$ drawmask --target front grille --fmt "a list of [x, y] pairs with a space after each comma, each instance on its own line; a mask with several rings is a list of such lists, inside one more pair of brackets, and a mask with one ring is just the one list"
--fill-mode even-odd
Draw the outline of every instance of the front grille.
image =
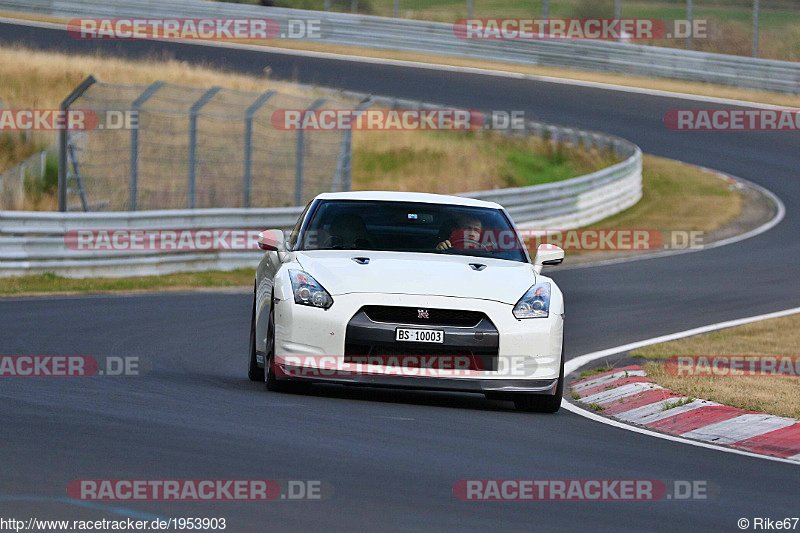
[[[420, 325], [439, 326], [474, 327], [485, 317], [484, 313], [475, 311], [444, 309], [429, 309], [413, 307], [387, 306], [366, 306], [361, 309], [371, 321], [377, 322]], [[428, 318], [420, 317], [420, 310], [427, 311]]]
[[388, 345], [364, 345], [348, 343], [345, 347], [345, 362], [352, 362], [347, 356], [365, 356], [369, 355], [386, 356], [450, 356], [473, 355], [473, 351], [466, 348], [448, 348], [430, 347], [426, 346], [422, 347], [410, 346], [404, 344]]

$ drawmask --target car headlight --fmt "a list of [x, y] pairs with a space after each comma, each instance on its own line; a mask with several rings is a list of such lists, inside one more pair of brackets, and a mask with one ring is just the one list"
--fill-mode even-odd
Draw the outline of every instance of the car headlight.
[[305, 305], [327, 309], [333, 304], [333, 300], [329, 293], [310, 275], [305, 272], [297, 270], [289, 270], [295, 303]]
[[534, 318], [548, 318], [549, 312], [551, 289], [549, 282], [543, 282], [532, 286], [515, 305], [512, 312], [517, 319]]

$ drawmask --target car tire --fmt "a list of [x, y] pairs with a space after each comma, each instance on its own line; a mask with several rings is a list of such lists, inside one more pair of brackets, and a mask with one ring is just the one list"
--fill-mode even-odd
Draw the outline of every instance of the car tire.
[[563, 394], [564, 374], [564, 354], [562, 346], [561, 362], [561, 366], [555, 394], [551, 395], [523, 394], [515, 395], [514, 400], [515, 408], [520, 411], [544, 413], [556, 413], [560, 408]]
[[274, 336], [275, 332], [274, 321], [274, 303], [270, 311], [267, 332], [267, 341], [265, 359], [265, 381], [267, 390], [273, 392], [296, 393], [308, 393], [311, 389], [311, 383], [284, 380], [278, 380], [274, 370], [274, 364], [275, 342]]
[[261, 381], [265, 380], [264, 369], [258, 366], [256, 358], [256, 348], [255, 339], [256, 335], [255, 320], [255, 309], [256, 303], [254, 298], [251, 321], [249, 351], [248, 378], [252, 381]]

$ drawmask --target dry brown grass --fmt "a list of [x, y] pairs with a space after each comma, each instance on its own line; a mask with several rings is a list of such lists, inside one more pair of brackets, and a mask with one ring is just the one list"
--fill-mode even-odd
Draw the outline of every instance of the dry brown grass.
[[[696, 376], [676, 376], [668, 374], [661, 363], [648, 362], [645, 366], [650, 376], [656, 383], [676, 392], [744, 409], [791, 417], [800, 418], [800, 377], [786, 376], [720, 376], [716, 377]], [[800, 344], [800, 313], [786, 317], [772, 319], [642, 348], [632, 352], [632, 356], [658, 359], [681, 355], [797, 355]]]
[[132, 84], [148, 84], [159, 80], [196, 87], [207, 87], [219, 85], [235, 90], [262, 92], [269, 90], [278, 90], [285, 94], [309, 97], [315, 97], [313, 93], [300, 90], [296, 85], [263, 78], [231, 73], [191, 64], [166, 57], [143, 60], [130, 60], [97, 55], [76, 55], [32, 50], [20, 47], [0, 47], [0, 100], [11, 102], [19, 107], [32, 108], [55, 108], [82, 81], [90, 75], [106, 82]]

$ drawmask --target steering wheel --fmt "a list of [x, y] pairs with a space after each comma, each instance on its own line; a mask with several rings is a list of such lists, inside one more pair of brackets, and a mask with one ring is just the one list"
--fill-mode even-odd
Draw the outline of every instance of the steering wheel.
[[472, 250], [489, 251], [485, 244], [483, 244], [476, 240], [464, 237], [452, 240], [450, 240], [451, 248], [446, 249], [447, 253], [451, 253], [451, 250], [456, 250], [460, 251], [467, 250]]

